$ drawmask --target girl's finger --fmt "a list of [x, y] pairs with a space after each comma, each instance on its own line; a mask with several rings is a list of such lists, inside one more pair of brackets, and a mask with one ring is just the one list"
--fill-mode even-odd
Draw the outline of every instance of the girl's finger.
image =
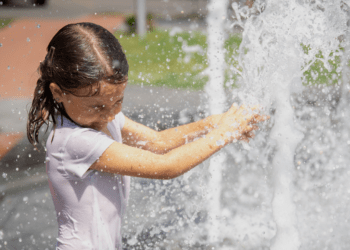
[[262, 110], [262, 106], [258, 105], [255, 105], [249, 108], [252, 110]]
[[249, 143], [249, 138], [248, 140], [247, 136], [243, 135], [238, 139], [243, 141]]
[[259, 122], [268, 120], [269, 118], [270, 120], [270, 116], [268, 115], [263, 115], [261, 116], [260, 114], [259, 118]]
[[262, 110], [262, 106], [258, 105], [248, 106], [244, 104], [239, 107], [249, 112], [258, 110]]
[[256, 125], [251, 125], [252, 129], [252, 132], [254, 130], [258, 130], [260, 128]]
[[246, 134], [252, 131], [257, 130], [260, 128], [256, 125], [252, 124], [248, 124], [245, 128], [243, 133]]
[[242, 131], [243, 129], [242, 134], [246, 134], [251, 131], [253, 130], [253, 125], [247, 125], [244, 127], [243, 127]]
[[235, 108], [238, 109], [238, 107], [239, 107], [237, 103], [233, 103], [231, 106], [231, 108]]
[[255, 136], [255, 135], [254, 131], [251, 131], [245, 134], [247, 138], [249, 138], [253, 139]]
[[270, 119], [270, 116], [265, 116], [267, 115], [262, 116], [258, 114], [256, 114], [252, 117], [251, 122], [251, 123], [255, 123], [253, 124], [260, 122], [266, 121], [266, 120]]
[[240, 107], [236, 104], [238, 103], [233, 103], [229, 110], [230, 113], [235, 113], [239, 108]]

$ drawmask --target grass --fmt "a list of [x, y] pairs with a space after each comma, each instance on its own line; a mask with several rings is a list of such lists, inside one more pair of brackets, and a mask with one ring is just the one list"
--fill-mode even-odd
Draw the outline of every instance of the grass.
[[[128, 35], [121, 33], [117, 33], [116, 35], [122, 46], [126, 54], [129, 64], [129, 82], [132, 84], [140, 84], [158, 86], [164, 86], [176, 88], [202, 89], [207, 80], [205, 76], [201, 76], [200, 72], [206, 68], [207, 63], [205, 54], [206, 44], [206, 39], [204, 35], [200, 33], [181, 33], [171, 37], [167, 31], [157, 30], [147, 34], [144, 39], [140, 39], [136, 36]], [[192, 53], [186, 54], [182, 49], [182, 41], [190, 45], [198, 45], [202, 47], [203, 53]]]
[[10, 18], [0, 18], [0, 29], [6, 26], [11, 23], [14, 19]]
[[[325, 66], [323, 61], [324, 57], [321, 52], [316, 54], [316, 60], [304, 74], [304, 78], [303, 81], [304, 85], [314, 85], [318, 84], [329, 85], [334, 85], [339, 82], [341, 78], [341, 73], [337, 71], [341, 66], [341, 60], [339, 56], [334, 56], [333, 52], [329, 56], [328, 67]], [[305, 54], [309, 53], [310, 47], [302, 45]]]
[[[120, 32], [115, 34], [120, 42], [126, 54], [129, 64], [129, 82], [132, 84], [140, 84], [156, 86], [166, 86], [172, 88], [180, 88], [197, 90], [202, 89], [208, 80], [208, 77], [200, 73], [207, 67], [206, 48], [207, 50], [206, 36], [199, 32], [182, 32], [171, 37], [167, 31], [157, 30], [154, 32], [148, 33], [144, 39], [140, 39], [135, 35], [127, 35]], [[241, 39], [237, 37], [232, 37], [224, 43], [227, 50], [227, 56], [235, 52], [234, 48], [238, 48]], [[198, 51], [190, 53], [185, 53], [183, 49], [183, 45], [190, 46], [198, 46]], [[227, 82], [235, 77], [227, 74], [226, 80]]]
[[[208, 80], [207, 76], [201, 74], [207, 67], [206, 48], [207, 50], [206, 36], [199, 32], [186, 32], [178, 33], [171, 37], [168, 31], [157, 30], [148, 34], [141, 40], [137, 35], [130, 35], [120, 32], [116, 33], [116, 36], [120, 42], [126, 54], [129, 64], [129, 83], [134, 84], [154, 86], [164, 86], [172, 88], [192, 89], [195, 90], [203, 89]], [[316, 60], [304, 74], [303, 81], [304, 85], [311, 85], [322, 84], [331, 85], [339, 82], [341, 75], [337, 70], [340, 65], [340, 57], [333, 57], [329, 62], [330, 67], [326, 68], [321, 60]], [[236, 60], [237, 50], [241, 42], [241, 37], [236, 35], [231, 35], [225, 42], [225, 57], [228, 65], [232, 65], [241, 71]], [[226, 87], [235, 87], [238, 76], [233, 71], [226, 70], [225, 77]], [[185, 53], [183, 49], [183, 45], [192, 46], [198, 46], [199, 50], [197, 52]], [[305, 53], [309, 53], [307, 47], [303, 47]], [[320, 52], [316, 57], [324, 59]]]
[[[242, 40], [241, 36], [236, 35], [232, 35], [226, 40], [224, 44], [225, 54], [225, 59], [227, 63], [227, 65], [231, 65], [242, 72], [242, 69], [238, 69], [240, 68], [238, 62], [235, 58], [238, 57], [238, 51], [237, 51], [242, 41]], [[234, 72], [227, 69], [225, 72], [225, 86], [228, 87], [236, 87], [236, 82], [238, 77], [237, 73]]]

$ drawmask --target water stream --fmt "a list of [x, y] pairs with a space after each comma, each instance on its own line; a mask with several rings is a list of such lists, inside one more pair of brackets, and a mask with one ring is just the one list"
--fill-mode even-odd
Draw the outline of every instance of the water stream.
[[[208, 13], [207, 22], [208, 26], [207, 33], [207, 39], [208, 47], [207, 51], [208, 61], [208, 67], [206, 70], [208, 73], [209, 79], [205, 90], [208, 96], [209, 112], [211, 115], [225, 113], [226, 97], [224, 90], [225, 70], [224, 46], [225, 32], [224, 28], [227, 12], [228, 0], [223, 0], [219, 1], [211, 0], [208, 5]], [[209, 168], [210, 178], [208, 184], [208, 221], [207, 225], [208, 235], [208, 241], [212, 243], [220, 241], [221, 227], [220, 229], [221, 219], [221, 195], [222, 169], [224, 166], [227, 159], [225, 153], [221, 152], [210, 158]]]
[[[238, 95], [243, 103], [258, 103], [264, 106], [266, 110], [273, 110], [272, 127], [270, 135], [265, 138], [273, 153], [260, 155], [260, 158], [269, 158], [266, 168], [270, 168], [270, 180], [273, 192], [272, 203], [272, 215], [277, 229], [271, 242], [270, 249], [275, 250], [286, 249], [295, 250], [300, 248], [301, 244], [295, 200], [295, 163], [296, 149], [303, 139], [305, 130], [297, 120], [295, 110], [302, 110], [304, 106], [300, 106], [292, 99], [299, 96], [308, 88], [304, 85], [313, 85], [305, 80], [303, 73], [317, 61], [321, 61], [328, 71], [334, 70], [329, 62], [335, 61], [337, 56], [345, 57], [340, 48], [341, 41], [346, 35], [347, 7], [350, 2], [340, 1], [322, 1], [268, 0], [266, 1], [256, 1], [253, 8], [258, 15], [252, 14], [253, 10], [240, 9], [233, 5], [237, 19], [235, 25], [239, 25], [244, 28], [239, 60], [242, 69], [241, 81], [242, 87], [238, 91]], [[243, 25], [240, 17], [247, 17]], [[334, 78], [338, 77], [339, 69], [334, 74]], [[347, 81], [344, 71], [343, 81]], [[343, 58], [343, 67], [346, 67]], [[348, 85], [348, 81], [343, 84]], [[324, 84], [321, 89], [328, 84]]]
[[[262, 125], [255, 138], [247, 145], [239, 143], [232, 144], [196, 168], [173, 180], [153, 180], [138, 178], [132, 180], [131, 197], [124, 223], [123, 233], [125, 249], [159, 249], [176, 250], [180, 249], [295, 250], [318, 250], [323, 249], [350, 250], [350, 183], [350, 83], [350, 0], [255, 0], [252, 9], [234, 3], [230, 8], [235, 18], [230, 19], [227, 0], [210, 0], [208, 7], [207, 53], [209, 81], [205, 90], [207, 97], [199, 107], [189, 107], [185, 113], [175, 105], [164, 108], [161, 104], [143, 105], [126, 110], [126, 115], [137, 121], [154, 128], [159, 126], [159, 121], [175, 126], [199, 119], [203, 110], [208, 106], [208, 114], [223, 113], [232, 102], [263, 105], [265, 112], [271, 115], [270, 121]], [[48, 247], [55, 244], [56, 222], [53, 206], [49, 201], [46, 187], [39, 186], [30, 194], [4, 196], [2, 205], [4, 222], [12, 212], [14, 220], [9, 222], [16, 226], [9, 233], [0, 228], [0, 247], [7, 247], [4, 240], [27, 249], [38, 249], [38, 245]], [[242, 40], [232, 65], [225, 62], [223, 43], [237, 26], [243, 30], [241, 36]], [[234, 88], [224, 87], [224, 76], [228, 69], [237, 75]], [[185, 106], [189, 106], [185, 99], [200, 99], [197, 95], [187, 95], [187, 91], [173, 91], [176, 100], [180, 95]], [[147, 98], [156, 100], [160, 95], [168, 101], [168, 92], [152, 93], [153, 89], [144, 87], [140, 91], [150, 93]], [[182, 45], [184, 56], [205, 51], [203, 47]], [[20, 165], [29, 165], [28, 159], [14, 155], [6, 164], [16, 162]], [[34, 232], [38, 226], [51, 224], [51, 229], [44, 229], [49, 233]], [[24, 175], [39, 176], [35, 168]], [[26, 227], [22, 227], [29, 217], [34, 217]], [[2, 173], [2, 179], [6, 179], [8, 173]], [[26, 203], [18, 209], [16, 205]]]

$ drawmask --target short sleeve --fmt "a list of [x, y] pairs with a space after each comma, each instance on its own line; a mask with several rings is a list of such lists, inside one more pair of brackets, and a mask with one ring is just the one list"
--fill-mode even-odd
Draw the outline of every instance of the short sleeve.
[[68, 140], [65, 148], [66, 150], [64, 160], [64, 167], [66, 171], [75, 175], [81, 178], [84, 178], [87, 171], [90, 167], [103, 153], [114, 141], [114, 140], [102, 132], [87, 128], [83, 128], [85, 129], [80, 129], [73, 133]]
[[125, 117], [123, 113], [121, 112], [120, 111], [117, 115], [119, 119], [119, 126], [121, 130], [124, 126], [125, 122]]

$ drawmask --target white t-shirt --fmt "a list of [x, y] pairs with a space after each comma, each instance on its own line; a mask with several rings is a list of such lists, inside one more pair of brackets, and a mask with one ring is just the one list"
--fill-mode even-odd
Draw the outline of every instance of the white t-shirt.
[[130, 187], [130, 177], [93, 170], [87, 170], [94, 163], [111, 144], [116, 141], [122, 144], [121, 130], [126, 120], [121, 111], [107, 127], [113, 139], [102, 132], [87, 128], [83, 128], [63, 117], [63, 126], [59, 118], [55, 133], [51, 132], [46, 144], [47, 150], [46, 168], [49, 180], [49, 185], [56, 211], [59, 230], [56, 246], [58, 250], [75, 250], [79, 249], [90, 250], [109, 250], [122, 249], [121, 226], [122, 219], [127, 203]]

